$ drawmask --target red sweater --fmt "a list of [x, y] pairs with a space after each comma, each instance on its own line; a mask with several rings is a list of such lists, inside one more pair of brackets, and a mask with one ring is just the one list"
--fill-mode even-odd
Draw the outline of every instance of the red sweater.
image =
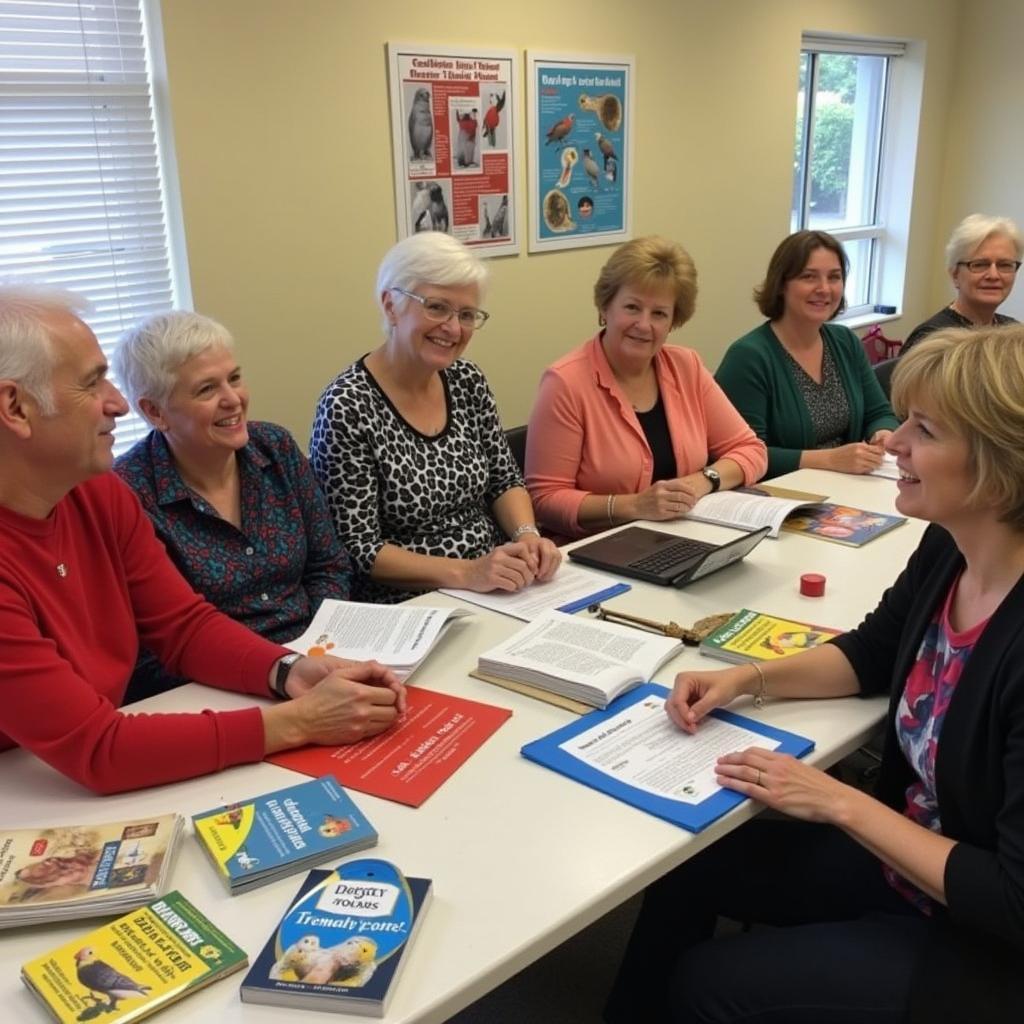
[[285, 651], [229, 619], [193, 592], [168, 558], [133, 492], [111, 472], [74, 488], [45, 520], [31, 520], [0, 506], [0, 750], [19, 744], [83, 785], [101, 793], [125, 791], [195, 776], [263, 758], [264, 738], [261, 713], [257, 706], [238, 711], [177, 714], [128, 714], [118, 710], [142, 640], [173, 672], [225, 689], [266, 697], [269, 668]]

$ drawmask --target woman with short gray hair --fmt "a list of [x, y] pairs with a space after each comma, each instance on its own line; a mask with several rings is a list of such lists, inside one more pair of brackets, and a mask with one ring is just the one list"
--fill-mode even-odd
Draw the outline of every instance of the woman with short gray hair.
[[996, 312], [1012, 291], [1024, 251], [1024, 241], [1016, 224], [1009, 218], [972, 214], [962, 220], [955, 228], [946, 247], [946, 267], [958, 296], [952, 302], [913, 330], [902, 347], [900, 354], [905, 353], [921, 340], [939, 329], [993, 326], [1015, 323], [1016, 319]]
[[[306, 461], [290, 434], [280, 425], [247, 420], [249, 396], [228, 330], [216, 321], [193, 312], [177, 311], [151, 317], [122, 336], [112, 359], [113, 368], [132, 405], [154, 429], [116, 461], [115, 471], [135, 490], [173, 561], [193, 587], [221, 610], [266, 638], [282, 643], [302, 634], [323, 598], [345, 599], [349, 596], [350, 563], [333, 530], [327, 506]], [[143, 654], [125, 700], [135, 700], [183, 682], [166, 676], [154, 659]]]

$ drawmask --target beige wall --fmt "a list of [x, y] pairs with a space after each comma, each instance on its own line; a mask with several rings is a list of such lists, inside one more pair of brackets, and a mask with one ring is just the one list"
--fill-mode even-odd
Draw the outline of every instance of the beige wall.
[[[943, 266], [941, 250], [955, 224], [972, 211], [1010, 217], [1024, 228], [1024, 129], [1024, 65], [1020, 53], [1024, 40], [1024, 5], [1018, 0], [979, 0], [964, 4], [957, 31], [955, 70], [950, 108], [944, 183], [936, 231], [936, 251], [932, 269], [932, 305], [937, 309], [954, 296]], [[1019, 284], [1001, 311], [1024, 321], [1024, 285]]]
[[[195, 306], [225, 322], [237, 336], [254, 395], [253, 415], [284, 423], [305, 443], [316, 397], [334, 373], [380, 340], [372, 290], [378, 259], [395, 239], [385, 45], [388, 39], [635, 54], [637, 62], [634, 230], [674, 236], [692, 251], [701, 276], [697, 315], [674, 339], [695, 347], [713, 368], [729, 342], [757, 322], [749, 294], [776, 243], [787, 233], [798, 49], [802, 29], [924, 39], [927, 59], [904, 323], [911, 326], [933, 310], [934, 254], [947, 228], [937, 222], [940, 202], [956, 206], [953, 185], [942, 191], [950, 103], [958, 53], [958, 0], [817, 0], [639, 0], [628, 6], [620, 0], [524, 0], [496, 9], [443, 0], [420, 5], [392, 0], [161, 0], [171, 99]], [[529, 256], [492, 259], [491, 322], [474, 340], [469, 352], [493, 381], [507, 426], [526, 420], [542, 367], [591, 333], [596, 322], [590, 292], [607, 247]], [[522, 117], [519, 154], [525, 157], [525, 121]]]

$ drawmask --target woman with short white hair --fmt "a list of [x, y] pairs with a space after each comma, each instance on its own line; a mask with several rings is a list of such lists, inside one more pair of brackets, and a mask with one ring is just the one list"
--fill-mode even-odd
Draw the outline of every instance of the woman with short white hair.
[[561, 559], [556, 547], [537, 531], [532, 505], [502, 429], [494, 397], [480, 368], [461, 358], [472, 337], [490, 318], [480, 307], [488, 270], [466, 246], [442, 232], [424, 232], [405, 239], [389, 250], [379, 268], [376, 290], [386, 341], [343, 371], [323, 392], [317, 406], [310, 449], [311, 465], [325, 492], [340, 537], [358, 567], [353, 590], [365, 600], [396, 601], [433, 587], [513, 591], [553, 575]]
[[[302, 634], [323, 598], [348, 598], [351, 565], [334, 532], [327, 506], [305, 459], [289, 432], [275, 424], [248, 420], [249, 395], [228, 329], [210, 318], [191, 312], [177, 311], [153, 316], [123, 335], [112, 358], [113, 368], [132, 405], [154, 429], [116, 461], [115, 471], [135, 490], [174, 562], [192, 586], [219, 609], [269, 639], [284, 643]], [[144, 655], [130, 684], [127, 699], [136, 700], [182, 682], [164, 675], [157, 663]]]
[[963, 219], [955, 228], [946, 247], [946, 267], [958, 296], [952, 302], [913, 330], [901, 348], [901, 356], [921, 340], [937, 330], [951, 327], [996, 326], [1017, 322], [1014, 318], [995, 312], [1012, 291], [1024, 252], [1024, 240], [1015, 222], [1007, 218], [972, 214]]

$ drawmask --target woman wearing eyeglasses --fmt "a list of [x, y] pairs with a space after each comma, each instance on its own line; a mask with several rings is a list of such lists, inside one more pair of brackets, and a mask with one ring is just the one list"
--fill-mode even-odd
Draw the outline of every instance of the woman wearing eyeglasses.
[[316, 411], [309, 460], [328, 500], [338, 532], [358, 570], [352, 592], [362, 600], [392, 602], [436, 587], [513, 591], [553, 575], [561, 558], [554, 544], [540, 537], [529, 498], [504, 434], [493, 395], [480, 369], [461, 357], [473, 335], [489, 318], [479, 306], [487, 276], [486, 266], [461, 243], [442, 232], [426, 232], [402, 240], [385, 255], [378, 272], [376, 289], [386, 341], [341, 373], [321, 395]]
[[1016, 322], [1013, 318], [995, 312], [1012, 291], [1024, 251], [1024, 241], [1016, 224], [1008, 218], [972, 214], [963, 219], [954, 230], [946, 247], [946, 263], [957, 297], [948, 305], [913, 330], [902, 347], [900, 354], [904, 354], [918, 342], [937, 330], [950, 327], [995, 326]]
[[853, 474], [868, 473], [881, 464], [886, 441], [898, 423], [865, 354], [861, 341], [849, 328], [831, 321], [845, 309], [845, 287], [849, 263], [841, 243], [826, 232], [803, 230], [790, 235], [780, 243], [771, 257], [763, 284], [753, 292], [755, 301], [766, 321], [730, 345], [714, 377], [768, 449], [768, 479], [800, 468], [822, 469]]

